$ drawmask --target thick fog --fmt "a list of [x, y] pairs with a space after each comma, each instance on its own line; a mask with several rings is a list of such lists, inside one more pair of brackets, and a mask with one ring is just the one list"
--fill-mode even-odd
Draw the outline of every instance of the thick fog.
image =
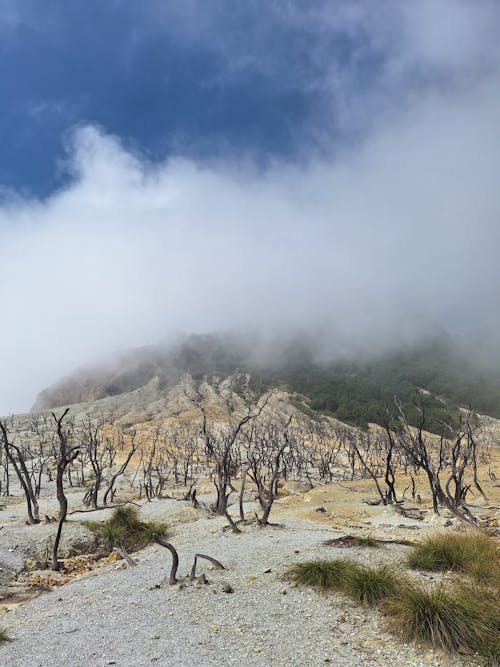
[[[417, 337], [431, 325], [458, 332], [484, 326], [500, 316], [500, 69], [499, 65], [500, 23], [496, 3], [409, 3], [403, 25], [406, 32], [386, 63], [386, 85], [359, 110], [347, 74], [332, 67], [330, 78], [332, 112], [342, 119], [346, 142], [325, 125], [322, 154], [305, 151], [303, 159], [259, 165], [248, 155], [199, 160], [173, 156], [155, 165], [91, 123], [73, 130], [63, 168], [72, 171], [72, 183], [43, 201], [10, 194], [0, 206], [0, 301], [2, 313], [0, 332], [0, 414], [29, 409], [37, 392], [75, 367], [127, 347], [149, 344], [176, 334], [237, 329], [268, 332], [318, 329], [324, 343], [330, 326], [341, 339], [369, 349]], [[373, 16], [373, 40], [394, 39]], [[310, 15], [310, 30], [329, 30], [324, 17]], [[353, 30], [367, 15], [345, 14]], [[424, 81], [417, 89], [403, 83], [411, 76]]]

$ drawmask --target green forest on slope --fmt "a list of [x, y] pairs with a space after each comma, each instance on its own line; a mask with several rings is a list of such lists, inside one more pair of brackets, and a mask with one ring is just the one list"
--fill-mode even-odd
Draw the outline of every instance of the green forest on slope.
[[444, 433], [443, 423], [458, 423], [458, 407], [471, 408], [476, 412], [500, 418], [500, 373], [494, 368], [480, 370], [476, 364], [472, 365], [451, 345], [449, 340], [444, 339], [367, 361], [318, 365], [306, 360], [297, 361], [272, 372], [262, 370], [252, 375], [251, 386], [257, 393], [276, 385], [304, 396], [308, 408], [337, 418], [342, 421], [365, 428], [369, 422], [383, 424], [387, 417], [396, 415], [395, 396], [401, 402], [409, 423], [416, 425], [420, 418], [417, 406], [425, 411], [427, 429], [437, 433]]
[[124, 352], [110, 364], [81, 371], [41, 393], [36, 408], [40, 409], [129, 392], [142, 386], [155, 377], [159, 379], [161, 389], [165, 391], [179, 380], [183, 373], [190, 373], [196, 381], [243, 372], [235, 388], [243, 394], [246, 389], [245, 373], [250, 375], [249, 386], [255, 397], [276, 386], [296, 394], [296, 405], [309, 414], [327, 414], [347, 423], [365, 428], [369, 422], [383, 424], [386, 419], [396, 415], [395, 396], [401, 403], [409, 423], [417, 425], [420, 417], [417, 406], [425, 410], [426, 429], [439, 433], [444, 432], [443, 423], [457, 422], [461, 407], [500, 418], [500, 345], [491, 333], [484, 337], [451, 336], [440, 332], [417, 344], [402, 346], [390, 353], [365, 355], [362, 359], [352, 353], [341, 361], [317, 362], [320, 347], [313, 338], [298, 337], [275, 343], [262, 354], [258, 346], [236, 336], [212, 335], [187, 336], [170, 346], [152, 346]]

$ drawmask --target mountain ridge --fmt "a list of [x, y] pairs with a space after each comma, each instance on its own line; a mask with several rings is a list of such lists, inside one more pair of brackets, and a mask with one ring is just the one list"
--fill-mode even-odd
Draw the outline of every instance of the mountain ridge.
[[[272, 345], [263, 352], [249, 341], [226, 335], [189, 335], [170, 345], [153, 345], [124, 351], [100, 364], [81, 369], [40, 393], [33, 407], [33, 412], [79, 403], [87, 403], [108, 397], [128, 394], [145, 386], [155, 378], [160, 392], [166, 392], [176, 384], [185, 373], [191, 375], [195, 381], [208, 380], [215, 376], [224, 378], [241, 373], [249, 376], [247, 387], [257, 397], [272, 388], [279, 388], [299, 397], [298, 403], [304, 411], [332, 416], [346, 423], [365, 428], [369, 422], [382, 424], [389, 413], [394, 412], [394, 396], [404, 403], [410, 422], [416, 423], [419, 417], [418, 407], [426, 409], [429, 429], [439, 433], [443, 421], [458, 420], [459, 408], [470, 407], [474, 411], [500, 419], [500, 373], [494, 365], [486, 373], [483, 366], [472, 363], [470, 339], [442, 334], [419, 343], [402, 347], [393, 352], [360, 359], [346, 357], [329, 361], [316, 361], [317, 353], [310, 339], [288, 339], [272, 353]], [[243, 388], [236, 382], [236, 392]]]

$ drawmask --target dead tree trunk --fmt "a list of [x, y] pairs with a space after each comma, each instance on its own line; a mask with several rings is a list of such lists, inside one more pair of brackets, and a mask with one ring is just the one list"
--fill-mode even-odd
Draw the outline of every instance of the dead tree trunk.
[[250, 464], [248, 464], [243, 471], [241, 480], [241, 484], [239, 498], [239, 508], [240, 520], [243, 521], [245, 520], [244, 507], [244, 497], [246, 481], [247, 476], [250, 469]]
[[59, 440], [59, 450], [57, 463], [56, 482], [56, 493], [59, 504], [59, 522], [56, 537], [53, 548], [52, 559], [52, 569], [56, 571], [59, 569], [58, 556], [59, 547], [63, 526], [67, 516], [68, 504], [64, 491], [64, 483], [63, 479], [66, 468], [72, 463], [79, 453], [78, 447], [68, 447], [67, 435], [63, 430], [62, 423], [69, 411], [68, 407], [58, 419], [53, 412], [52, 415], [57, 427], [57, 433]]
[[[417, 405], [416, 407], [420, 415], [419, 426], [413, 431], [409, 426], [401, 404], [396, 399], [396, 406], [398, 410], [403, 428], [397, 433], [397, 442], [412, 464], [417, 469], [422, 469], [427, 476], [432, 496], [434, 514], [439, 514], [439, 504], [445, 507], [455, 516], [470, 525], [476, 526], [475, 521], [470, 512], [464, 505], [462, 487], [464, 471], [470, 463], [470, 457], [468, 451], [461, 453], [462, 433], [457, 434], [452, 450], [451, 473], [448, 481], [447, 488], [443, 489], [440, 477], [442, 455], [444, 444], [444, 438], [441, 442], [438, 464], [433, 458], [431, 446], [426, 440], [424, 433], [426, 423], [425, 412]], [[450, 494], [450, 484], [453, 480], [455, 484], [455, 494]]]
[[283, 443], [276, 453], [271, 462], [270, 469], [270, 477], [267, 492], [267, 497], [264, 506], [264, 511], [262, 516], [259, 521], [260, 525], [267, 525], [269, 517], [275, 497], [275, 488], [281, 472], [281, 464], [285, 450], [290, 447], [289, 435], [288, 431], [293, 417], [291, 415], [283, 430]]
[[215, 508], [215, 514], [222, 516], [226, 515], [229, 497], [233, 490], [231, 479], [234, 473], [234, 460], [238, 458], [238, 454], [235, 450], [235, 444], [244, 426], [259, 417], [269, 401], [270, 394], [264, 400], [261, 406], [252, 411], [252, 407], [248, 405], [248, 413], [242, 418], [235, 422], [229, 424], [224, 432], [209, 427], [205, 409], [202, 402], [193, 401], [202, 412], [202, 422], [201, 435], [204, 442], [207, 459], [214, 463], [214, 483], [217, 493], [217, 498]]
[[130, 462], [136, 450], [136, 447], [132, 439], [132, 444], [127, 457], [115, 474], [114, 473], [109, 482], [105, 493], [103, 499], [103, 504], [107, 506], [108, 498], [109, 496], [113, 497], [114, 493], [114, 486], [118, 478], [124, 473]]
[[169, 576], [169, 585], [175, 585], [178, 581], [176, 577], [179, 564], [179, 559], [178, 554], [174, 546], [170, 543], [157, 536], [153, 539], [156, 543], [170, 551], [172, 558], [172, 564]]
[[35, 524], [39, 523], [39, 507], [35, 492], [32, 484], [30, 475], [26, 465], [25, 458], [19, 447], [9, 441], [7, 429], [4, 423], [0, 421], [0, 433], [2, 437], [4, 452], [7, 460], [12, 466], [20, 483], [24, 493], [27, 505], [28, 521], [29, 524]]

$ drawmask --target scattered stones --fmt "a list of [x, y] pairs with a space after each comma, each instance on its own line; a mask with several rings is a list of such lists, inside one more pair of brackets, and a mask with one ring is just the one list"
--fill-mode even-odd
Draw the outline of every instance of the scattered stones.
[[[174, 586], [156, 584], [170, 571], [171, 558], [153, 546], [141, 552], [137, 567], [132, 570], [118, 570], [115, 563], [102, 563], [100, 569], [86, 573], [51, 594], [43, 595], [26, 605], [16, 607], [2, 618], [2, 624], [16, 642], [0, 646], [0, 663], [15, 667], [46, 664], [56, 667], [73, 664], [76, 655], [79, 664], [102, 665], [113, 656], [111, 664], [144, 666], [153, 662], [179, 667], [216, 667], [221, 664], [245, 665], [249, 667], [334, 664], [338, 667], [372, 667], [376, 665], [407, 665], [411, 667], [439, 667], [447, 663], [439, 653], [426, 653], [412, 645], [406, 645], [383, 631], [383, 621], [376, 610], [365, 609], [336, 594], [322, 595], [306, 587], [290, 587], [282, 578], [286, 565], [304, 560], [335, 557], [335, 550], [324, 545], [324, 541], [347, 533], [364, 535], [367, 531], [363, 516], [354, 518], [349, 524], [339, 523], [339, 532], [318, 513], [314, 516], [306, 520], [281, 514], [286, 530], [257, 530], [248, 524], [241, 535], [220, 537], [223, 518], [203, 518], [191, 523], [173, 522], [172, 539], [180, 555], [179, 583]], [[212, 585], [202, 585], [184, 578], [192, 559], [194, 544], [196, 549], [222, 559], [229, 572], [208, 570]], [[372, 565], [396, 562], [406, 548], [390, 542], [385, 549], [371, 550], [354, 549], [349, 555], [358, 562]], [[380, 508], [381, 518], [391, 517], [390, 530], [383, 530], [380, 520], [373, 522], [372, 533], [380, 542], [383, 536], [396, 538], [393, 528], [401, 518]], [[174, 502], [166, 500], [145, 505], [155, 518], [171, 523], [168, 516], [160, 515]], [[316, 497], [312, 507], [326, 505], [327, 501]], [[10, 538], [5, 550], [19, 543]], [[42, 532], [51, 527], [40, 525], [35, 529]], [[421, 536], [401, 535], [409, 539]], [[466, 665], [457, 658], [456, 665]], [[77, 624], [80, 632], [72, 631]]]
[[425, 517], [427, 512], [424, 510], [416, 508], [406, 507], [400, 504], [396, 504], [392, 506], [395, 511], [400, 514], [404, 517], [413, 520], [423, 521]]
[[182, 582], [178, 582], [178, 583], [171, 586], [170, 587], [171, 590], [180, 591], [186, 588], [185, 584]]
[[208, 585], [209, 583], [209, 581], [204, 573], [197, 577], [196, 584], [197, 586], [201, 586]]
[[381, 504], [381, 499], [374, 499], [376, 500], [369, 499], [365, 499], [361, 502], [370, 506], [377, 506]]

